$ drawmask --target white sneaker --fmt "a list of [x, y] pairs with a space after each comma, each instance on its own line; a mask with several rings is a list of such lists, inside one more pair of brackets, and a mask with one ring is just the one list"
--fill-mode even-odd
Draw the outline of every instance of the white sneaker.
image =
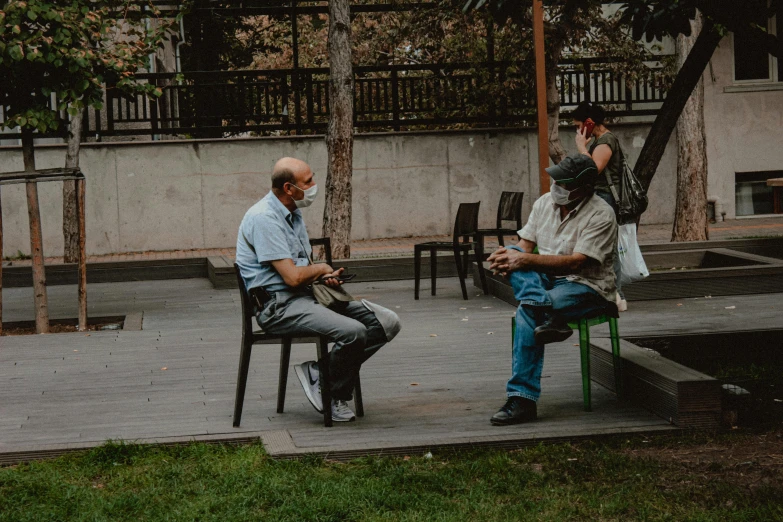
[[353, 411], [349, 408], [346, 401], [336, 400], [332, 400], [332, 420], [336, 422], [350, 422], [355, 420], [355, 415]]
[[320, 387], [319, 377], [319, 373], [314, 361], [309, 361], [295, 366], [295, 372], [298, 378], [308, 400], [319, 413], [323, 413], [323, 406]]

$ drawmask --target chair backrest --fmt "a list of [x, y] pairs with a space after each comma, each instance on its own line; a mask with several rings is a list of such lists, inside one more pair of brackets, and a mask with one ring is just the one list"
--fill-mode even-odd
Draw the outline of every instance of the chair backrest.
[[473, 203], [460, 203], [455, 222], [453, 239], [456, 244], [461, 236], [469, 241], [469, 236], [473, 235], [478, 230], [478, 222], [480, 201]]
[[513, 192], [506, 191], [502, 192], [498, 208], [496, 229], [503, 228], [502, 221], [515, 221], [517, 230], [522, 229], [522, 204], [524, 192]]
[[239, 291], [240, 291], [242, 310], [242, 329], [247, 335], [252, 334], [253, 306], [251, 302], [249, 294], [247, 290], [238, 265], [234, 262], [234, 266], [238, 282]]
[[310, 243], [311, 247], [322, 245], [325, 256], [327, 264], [332, 265], [332, 254], [330, 238], [328, 237], [321, 238], [311, 238]]

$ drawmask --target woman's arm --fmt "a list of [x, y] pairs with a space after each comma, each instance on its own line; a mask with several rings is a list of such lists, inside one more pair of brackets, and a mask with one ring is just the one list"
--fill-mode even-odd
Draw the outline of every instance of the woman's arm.
[[591, 156], [597, 167], [599, 173], [602, 173], [605, 168], [610, 160], [612, 156], [612, 149], [606, 144], [601, 144], [596, 147]]
[[601, 144], [596, 147], [592, 154], [589, 153], [587, 149], [587, 144], [589, 140], [582, 132], [582, 131], [578, 129], [575, 140], [579, 153], [585, 155], [590, 156], [596, 164], [599, 173], [602, 173], [611, 158], [613, 153], [611, 148], [606, 144]]

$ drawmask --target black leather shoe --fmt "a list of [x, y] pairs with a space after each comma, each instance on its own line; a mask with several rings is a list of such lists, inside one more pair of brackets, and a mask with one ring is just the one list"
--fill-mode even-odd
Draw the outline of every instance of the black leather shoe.
[[508, 397], [506, 404], [491, 418], [491, 425], [509, 425], [532, 421], [537, 419], [537, 405], [535, 401], [517, 396]]
[[563, 341], [567, 339], [573, 334], [573, 330], [566, 324], [560, 322], [556, 322], [551, 319], [534, 330], [534, 339], [536, 345], [540, 345]]

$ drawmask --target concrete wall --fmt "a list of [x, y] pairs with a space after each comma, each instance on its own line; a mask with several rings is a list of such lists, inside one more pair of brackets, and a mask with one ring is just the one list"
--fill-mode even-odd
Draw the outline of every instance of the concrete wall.
[[[322, 188], [325, 181], [327, 158], [325, 140], [319, 137], [87, 144], [82, 147], [81, 166], [87, 177], [87, 247], [90, 254], [159, 250], [234, 247], [237, 227], [246, 210], [269, 190], [271, 166], [281, 156], [294, 156], [310, 163]], [[502, 190], [525, 191], [524, 216], [528, 214], [538, 191], [536, 133], [517, 130], [492, 132], [444, 132], [364, 135], [356, 136], [353, 187], [353, 238], [362, 239], [449, 234], [459, 202], [482, 201], [481, 227], [494, 227], [499, 195]], [[2, 203], [5, 255], [30, 251], [26, 199], [23, 185], [2, 186]], [[40, 183], [39, 189], [44, 231], [45, 256], [62, 255], [62, 219], [61, 182]], [[649, 223], [669, 222], [673, 217], [675, 157], [671, 144], [651, 188], [651, 205], [643, 220]], [[648, 125], [618, 125], [614, 129], [634, 164], [648, 130]], [[64, 165], [65, 146], [48, 145], [37, 147], [37, 167], [52, 168]], [[0, 172], [22, 170], [21, 150], [17, 147], [0, 147]], [[320, 236], [324, 200], [323, 193], [305, 213], [308, 229], [313, 237]], [[563, 138], [574, 151], [570, 131], [564, 131]]]
[[780, 134], [783, 129], [783, 82], [737, 83], [733, 80], [734, 59], [732, 38], [728, 36], [721, 43], [704, 75], [705, 89], [705, 126], [708, 160], [708, 190], [710, 195], [716, 195], [724, 202], [728, 220], [736, 217], [735, 198], [735, 172], [778, 171], [783, 170], [783, 139]]

